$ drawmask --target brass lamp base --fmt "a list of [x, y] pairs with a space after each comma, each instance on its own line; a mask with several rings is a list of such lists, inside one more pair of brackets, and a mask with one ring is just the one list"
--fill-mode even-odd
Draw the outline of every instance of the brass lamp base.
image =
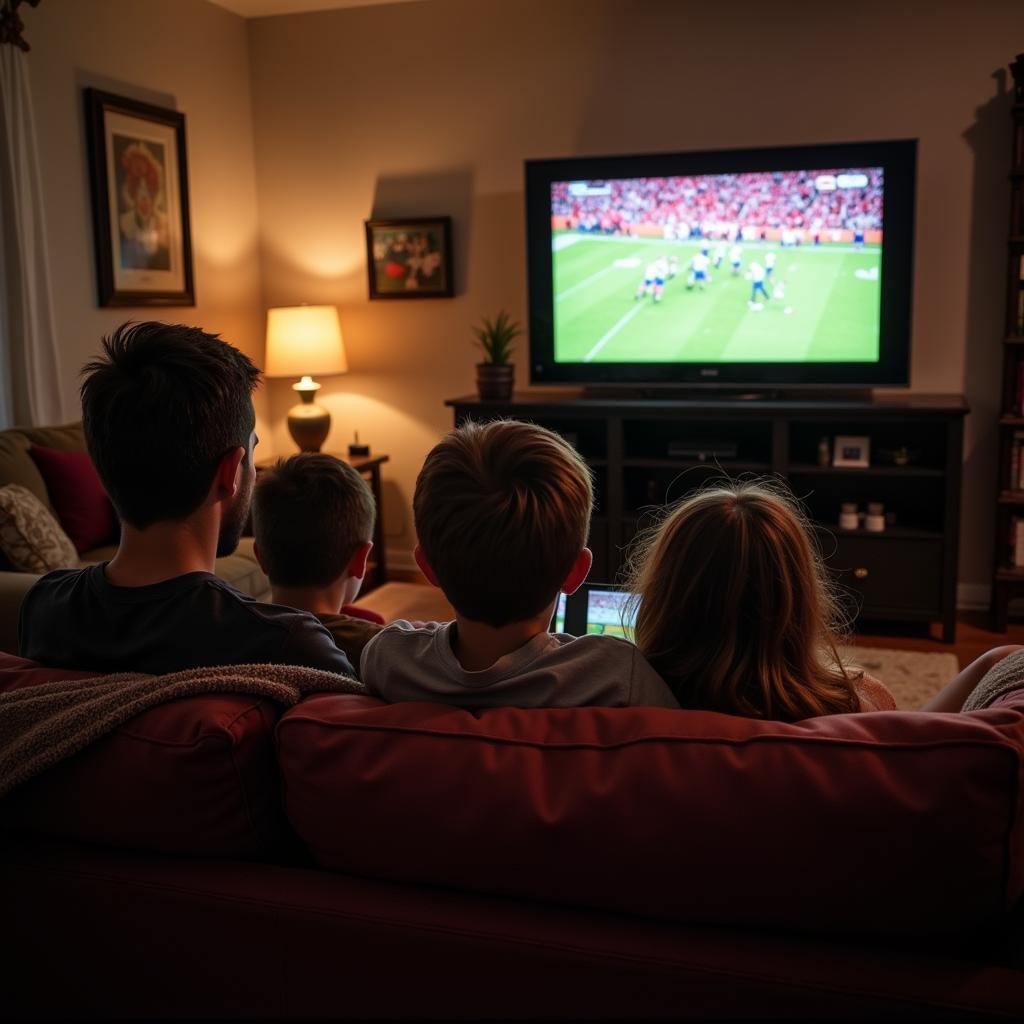
[[291, 387], [300, 394], [301, 402], [290, 409], [287, 418], [288, 427], [292, 438], [302, 452], [319, 452], [329, 433], [331, 422], [331, 417], [329, 411], [312, 400], [321, 386], [306, 375], [300, 381]]

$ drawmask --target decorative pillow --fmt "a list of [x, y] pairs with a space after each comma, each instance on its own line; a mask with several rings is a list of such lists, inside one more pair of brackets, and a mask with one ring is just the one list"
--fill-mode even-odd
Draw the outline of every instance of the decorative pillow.
[[66, 451], [34, 445], [28, 450], [45, 481], [50, 500], [64, 530], [71, 539], [79, 554], [116, 540], [118, 530], [117, 517], [88, 453], [84, 451]]
[[78, 554], [73, 543], [47, 508], [27, 489], [19, 485], [13, 484], [0, 488], [0, 551], [13, 570], [41, 574], [58, 569], [78, 566]]

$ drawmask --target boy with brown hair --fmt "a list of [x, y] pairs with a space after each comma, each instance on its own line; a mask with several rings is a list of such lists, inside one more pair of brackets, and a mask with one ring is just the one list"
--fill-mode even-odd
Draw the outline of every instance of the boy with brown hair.
[[326, 454], [302, 453], [280, 461], [257, 477], [253, 499], [254, 552], [262, 568], [270, 579], [274, 603], [310, 612], [316, 615], [357, 669], [362, 649], [384, 627], [340, 612], [341, 608], [355, 600], [366, 571], [376, 515], [374, 499], [365, 479], [347, 463]]
[[428, 700], [475, 708], [498, 706], [534, 707], [643, 705], [679, 707], [664, 683], [630, 642], [607, 635], [573, 637], [547, 631], [559, 593], [572, 593], [585, 581], [593, 558], [586, 545], [593, 503], [591, 472], [576, 451], [558, 435], [537, 425], [499, 419], [485, 424], [467, 423], [449, 434], [430, 452], [416, 482], [413, 509], [419, 543], [414, 558], [428, 580], [441, 588], [455, 610], [455, 622], [415, 625], [401, 620], [388, 626], [364, 648], [361, 673], [370, 692], [388, 701]]

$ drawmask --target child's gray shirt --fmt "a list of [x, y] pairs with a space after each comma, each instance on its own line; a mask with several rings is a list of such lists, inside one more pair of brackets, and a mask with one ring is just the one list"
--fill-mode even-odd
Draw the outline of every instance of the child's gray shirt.
[[542, 633], [482, 671], [463, 670], [451, 647], [455, 623], [428, 623], [418, 628], [404, 620], [397, 620], [369, 641], [360, 658], [360, 675], [371, 694], [389, 702], [428, 701], [458, 705], [466, 708], [511, 707], [635, 706], [680, 707], [666, 685], [633, 644], [621, 638], [605, 635], [586, 635], [578, 638], [565, 634]]

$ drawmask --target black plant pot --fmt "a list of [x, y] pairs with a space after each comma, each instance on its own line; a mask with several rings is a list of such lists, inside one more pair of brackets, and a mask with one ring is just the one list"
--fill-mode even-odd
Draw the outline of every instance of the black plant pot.
[[509, 401], [512, 397], [514, 381], [514, 364], [479, 363], [477, 367], [477, 386], [480, 399], [486, 401]]

